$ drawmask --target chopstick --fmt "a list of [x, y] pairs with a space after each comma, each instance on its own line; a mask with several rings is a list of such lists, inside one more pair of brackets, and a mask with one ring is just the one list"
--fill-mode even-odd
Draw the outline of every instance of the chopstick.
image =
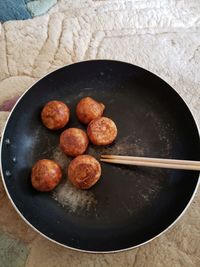
[[175, 169], [192, 170], [200, 171], [200, 161], [182, 160], [157, 158], [137, 157], [129, 156], [109, 155], [101, 155], [102, 158], [100, 160], [103, 162], [117, 164], [131, 165], [140, 166], [154, 167], [163, 168]]

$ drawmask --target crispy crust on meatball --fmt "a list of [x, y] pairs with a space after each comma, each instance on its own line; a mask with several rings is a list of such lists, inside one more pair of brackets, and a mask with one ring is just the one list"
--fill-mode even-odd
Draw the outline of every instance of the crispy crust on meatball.
[[96, 101], [90, 97], [85, 97], [80, 100], [76, 107], [76, 113], [78, 118], [82, 123], [87, 124], [94, 119], [101, 117], [105, 108], [104, 104]]
[[47, 128], [51, 130], [55, 130], [63, 128], [68, 123], [70, 115], [70, 111], [67, 105], [64, 103], [60, 101], [58, 101], [54, 100], [56, 101], [51, 101], [46, 104], [43, 109], [41, 113], [41, 118], [43, 123]]
[[77, 188], [82, 189], [87, 189], [91, 188], [94, 184], [96, 184], [99, 179], [101, 175], [101, 167], [99, 162], [93, 157], [89, 155], [81, 155], [72, 160], [68, 167], [67, 174], [69, 179]]
[[41, 191], [50, 191], [54, 189], [58, 184], [60, 181], [62, 177], [62, 172], [60, 166], [55, 162], [51, 160], [46, 159], [42, 159], [42, 160], [37, 161], [33, 167], [32, 168], [31, 179], [32, 185], [36, 190]]
[[88, 136], [91, 142], [96, 145], [106, 145], [110, 144], [114, 141], [117, 136], [117, 128], [114, 122], [110, 119], [106, 117], [100, 117], [102, 118], [98, 118], [90, 122], [87, 129]]
[[60, 137], [60, 147], [65, 154], [71, 156], [77, 156], [82, 154], [86, 151], [89, 141], [87, 135], [83, 130], [76, 128], [69, 128], [62, 133]]

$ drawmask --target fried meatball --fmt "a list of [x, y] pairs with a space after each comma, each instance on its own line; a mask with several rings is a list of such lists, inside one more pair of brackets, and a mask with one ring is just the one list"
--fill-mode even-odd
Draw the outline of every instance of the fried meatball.
[[87, 124], [94, 119], [101, 117], [105, 108], [104, 104], [96, 101], [90, 97], [86, 97], [82, 99], [81, 99], [77, 105], [76, 109], [76, 113], [78, 118], [82, 123]]
[[63, 128], [68, 123], [70, 115], [70, 111], [67, 105], [64, 103], [60, 101], [49, 101], [44, 107], [41, 113], [41, 118], [43, 123], [47, 128], [51, 130], [55, 130]]
[[94, 185], [99, 179], [101, 175], [101, 167], [99, 162], [93, 157], [89, 155], [80, 155], [82, 156], [78, 156], [74, 159], [73, 159], [69, 165], [67, 172], [69, 180], [78, 188], [81, 189], [88, 189]]
[[60, 137], [60, 147], [65, 154], [71, 156], [77, 156], [82, 154], [86, 151], [89, 141], [87, 135], [83, 130], [76, 128], [69, 128], [62, 133]]
[[117, 135], [117, 128], [114, 122], [110, 119], [106, 117], [100, 117], [102, 118], [98, 118], [90, 122], [89, 126], [88, 124], [87, 132], [90, 140], [93, 144], [98, 145], [107, 145], [112, 143], [115, 139]]
[[60, 166], [55, 162], [51, 160], [46, 159], [42, 159], [42, 160], [37, 161], [35, 165], [33, 166], [31, 175], [31, 179], [32, 185], [36, 190], [41, 191], [50, 191], [54, 189], [58, 184], [60, 181], [62, 177], [62, 172]]

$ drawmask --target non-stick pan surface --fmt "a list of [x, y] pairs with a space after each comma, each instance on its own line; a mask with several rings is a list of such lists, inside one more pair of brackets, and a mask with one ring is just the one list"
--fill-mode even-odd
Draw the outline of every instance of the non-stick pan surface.
[[[7, 123], [2, 140], [2, 148], [1, 155], [3, 179], [9, 197], [20, 214], [35, 228], [47, 237], [65, 246], [87, 251], [100, 252], [118, 251], [139, 245], [157, 236], [171, 225], [182, 213], [190, 201], [198, 184], [199, 172], [141, 167], [133, 167], [102, 164], [102, 176], [99, 182], [90, 190], [82, 196], [84, 201], [84, 197], [92, 196], [93, 201], [91, 205], [81, 206], [75, 209], [56, 200], [52, 193], [41, 193], [34, 190], [30, 182], [30, 171], [32, 166], [38, 159], [47, 158], [54, 159], [55, 153], [59, 140], [60, 131], [54, 132], [48, 130], [41, 124], [40, 115], [41, 109], [46, 102], [54, 99], [61, 100], [67, 103], [71, 110], [71, 119], [67, 127], [77, 126], [84, 128], [77, 120], [75, 114], [75, 106], [80, 99], [85, 96], [90, 96], [104, 103], [106, 107], [105, 116], [110, 117], [116, 122], [119, 134], [114, 144], [106, 148], [90, 147], [89, 152], [98, 158], [102, 154], [115, 154], [196, 160], [200, 160], [200, 146], [198, 130], [194, 120], [187, 106], [177, 93], [166, 83], [161, 79], [153, 74], [139, 67], [129, 64], [120, 62], [103, 60], [96, 60], [79, 63], [64, 67], [44, 77], [27, 91], [16, 105]], [[75, 190], [71, 197], [77, 197], [80, 192]], [[69, 161], [66, 157], [66, 163], [66, 167]]]

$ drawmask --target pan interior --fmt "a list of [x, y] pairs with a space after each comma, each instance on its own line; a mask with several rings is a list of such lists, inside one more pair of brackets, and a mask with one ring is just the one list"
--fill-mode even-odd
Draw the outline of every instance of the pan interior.
[[[64, 245], [84, 250], [95, 251], [115, 251], [135, 246], [147, 241], [160, 233], [176, 220], [188, 203], [196, 187], [199, 173], [191, 171], [171, 170], [164, 169], [102, 164], [102, 176], [99, 182], [89, 190], [83, 191], [77, 190], [69, 183], [64, 175], [62, 184], [52, 193], [40, 193], [31, 188], [30, 177], [30, 171], [33, 164], [38, 160], [44, 158], [54, 159], [60, 163], [64, 174], [71, 159], [63, 155], [58, 148], [60, 131], [53, 132], [48, 130], [41, 124], [40, 117], [41, 109], [46, 102], [56, 99], [66, 102], [71, 110], [71, 119], [67, 127], [78, 127], [85, 129], [78, 121], [75, 115], [75, 106], [83, 96], [90, 96], [106, 105], [105, 116], [112, 118], [118, 127], [118, 136], [114, 144], [107, 147], [97, 147], [90, 145], [87, 152], [99, 159], [101, 154], [114, 154], [153, 157], [199, 160], [200, 148], [198, 130], [189, 109], [175, 91], [162, 80], [150, 72], [135, 66], [121, 62], [99, 60], [79, 63], [62, 68], [45, 77], [33, 86], [21, 99], [15, 108], [9, 120], [3, 137], [2, 152], [2, 166], [6, 186], [13, 201], [19, 211], [35, 228], [48, 237]], [[11, 171], [11, 176], [6, 176], [7, 171]], [[6, 139], [10, 139], [10, 144], [6, 144]], [[14, 156], [18, 161], [13, 161]]]

